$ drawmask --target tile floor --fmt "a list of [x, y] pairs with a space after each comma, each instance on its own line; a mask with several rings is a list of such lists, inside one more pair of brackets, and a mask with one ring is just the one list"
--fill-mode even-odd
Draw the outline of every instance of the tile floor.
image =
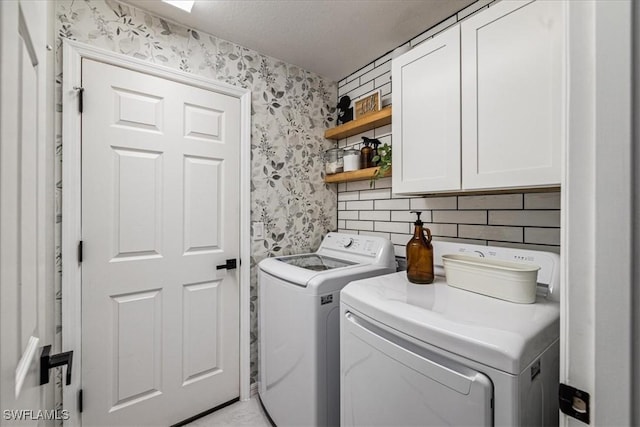
[[272, 427], [259, 401], [257, 396], [253, 396], [249, 401], [244, 401], [237, 402], [231, 405], [190, 423], [185, 427]]

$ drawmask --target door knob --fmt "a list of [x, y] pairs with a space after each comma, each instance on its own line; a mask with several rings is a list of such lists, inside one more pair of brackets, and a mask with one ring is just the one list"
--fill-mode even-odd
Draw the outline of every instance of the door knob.
[[218, 270], [225, 269], [229, 270], [236, 269], [237, 267], [237, 263], [236, 259], [227, 259], [225, 264], [223, 264], [216, 266], [217, 271]]

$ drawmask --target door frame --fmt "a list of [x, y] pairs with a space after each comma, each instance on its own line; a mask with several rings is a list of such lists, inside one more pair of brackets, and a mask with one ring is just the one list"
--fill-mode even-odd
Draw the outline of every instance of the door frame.
[[[638, 153], [632, 138], [637, 138], [638, 127], [633, 121], [634, 108], [632, 94], [637, 81], [633, 82], [633, 39], [634, 31], [633, 11], [635, 2], [626, 0], [615, 2], [567, 2], [569, 22], [566, 33], [568, 44], [567, 137], [562, 188], [561, 225], [562, 276], [560, 334], [560, 382], [590, 393], [591, 425], [633, 425], [633, 412], [638, 413], [633, 377], [638, 371], [633, 345], [633, 318], [639, 292], [634, 288], [633, 269], [638, 268], [632, 239], [634, 226], [638, 228], [637, 212], [633, 207], [638, 189], [634, 179], [633, 155]], [[560, 426], [585, 425], [560, 413]]]
[[81, 238], [81, 115], [77, 108], [78, 96], [74, 87], [81, 87], [82, 59], [89, 59], [234, 97], [240, 100], [240, 246], [240, 259], [244, 261], [239, 265], [240, 359], [240, 399], [245, 400], [250, 398], [250, 181], [251, 91], [246, 89], [134, 58], [75, 41], [64, 39], [63, 44], [63, 77], [62, 98], [63, 112], [62, 147], [63, 161], [62, 178], [64, 186], [62, 204], [62, 319], [62, 351], [74, 350], [74, 374], [72, 384], [63, 388], [64, 407], [69, 411], [70, 417], [67, 425], [80, 425], [77, 396], [81, 387], [82, 351], [81, 340], [82, 334], [81, 301], [82, 267], [77, 258], [78, 244]]

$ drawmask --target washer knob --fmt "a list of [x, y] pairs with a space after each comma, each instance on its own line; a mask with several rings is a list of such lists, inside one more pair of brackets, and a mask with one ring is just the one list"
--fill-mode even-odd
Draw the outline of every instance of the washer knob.
[[350, 237], [348, 242], [344, 244], [344, 248], [348, 248], [352, 246], [354, 242], [354, 240], [355, 239], [351, 238]]

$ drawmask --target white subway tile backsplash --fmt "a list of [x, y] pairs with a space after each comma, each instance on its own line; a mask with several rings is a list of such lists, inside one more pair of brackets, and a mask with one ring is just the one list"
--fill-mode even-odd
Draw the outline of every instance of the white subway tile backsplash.
[[372, 200], [367, 200], [369, 201], [350, 201], [346, 202], [346, 209], [349, 210], [373, 210], [374, 205]]
[[455, 196], [451, 197], [439, 197], [421, 198], [411, 199], [411, 210], [431, 210], [456, 209], [457, 205], [457, 201]]
[[337, 208], [340, 212], [340, 210], [345, 210], [346, 208], [346, 202], [338, 202], [337, 207]]
[[531, 211], [525, 210], [503, 210], [501, 211], [489, 211], [489, 224], [494, 225], [513, 225], [528, 226], [551, 227], [560, 227], [560, 210], [535, 210]]
[[374, 138], [374, 130], [370, 130], [356, 135], [351, 136], [347, 138], [347, 145], [362, 143], [362, 137], [373, 138]]
[[458, 225], [459, 237], [475, 239], [497, 240], [502, 241], [519, 242], [523, 242], [523, 227], [494, 226], [474, 225], [462, 225]]
[[[370, 81], [346, 93], [351, 99], [351, 100], [355, 100], [363, 95], [373, 91], [374, 89], [374, 84], [373, 80]], [[347, 84], [347, 86], [353, 83], [357, 82], [357, 79], [352, 82]]]
[[360, 77], [360, 82], [363, 84], [367, 82], [375, 79], [386, 73], [390, 73], [392, 64], [390, 60], [384, 63], [365, 74]]
[[339, 227], [338, 232], [347, 234], [351, 234], [358, 235], [358, 231], [356, 230], [352, 230], [344, 228], [340, 229]]
[[391, 196], [391, 198], [396, 199], [411, 199], [415, 197], [410, 195], [398, 194], [392, 193]]
[[347, 183], [339, 183], [337, 184], [338, 188], [338, 192], [341, 192], [348, 191], [347, 188]]
[[385, 106], [390, 104], [390, 100], [389, 103], [386, 103], [385, 100], [390, 97], [392, 91], [392, 87], [391, 82], [388, 83], [383, 85], [376, 88], [380, 89], [382, 98], [381, 101], [382, 106]]
[[360, 200], [381, 199], [389, 199], [391, 196], [391, 188], [385, 189], [374, 189], [370, 190], [360, 191]]
[[359, 218], [359, 212], [357, 211], [338, 211], [338, 219], [341, 220], [358, 220]]
[[[389, 93], [382, 93], [380, 94], [382, 95], [381, 102], [382, 107], [390, 106], [392, 102], [391, 89], [390, 84], [389, 87]], [[386, 86], [381, 87], [381, 92], [383, 92], [383, 90]], [[386, 92], [386, 90], [384, 90], [384, 92]]]
[[387, 134], [391, 134], [392, 130], [392, 128], [390, 124], [389, 125], [385, 125], [374, 129], [374, 134], [377, 139], [381, 136], [386, 136]]
[[350, 192], [344, 192], [338, 193], [338, 201], [344, 201], [359, 200], [359, 192], [357, 191], [354, 191]]
[[351, 181], [346, 183], [346, 190], [344, 191], [353, 191], [366, 190], [370, 189], [369, 182], [370, 181]]
[[487, 211], [481, 210], [477, 211], [467, 210], [469, 211], [449, 210], [436, 210], [432, 212], [433, 222], [446, 223], [473, 224], [487, 224]]
[[346, 226], [348, 229], [359, 230], [364, 230], [373, 231], [373, 221], [365, 221], [347, 220], [346, 222]]
[[501, 195], [489, 195], [467, 196], [458, 196], [458, 209], [464, 210], [469, 209], [522, 209], [523, 205], [522, 198], [522, 194], [505, 194]]
[[531, 228], [527, 227], [525, 230], [525, 243], [530, 243], [548, 245], [560, 245], [560, 228]]
[[380, 237], [388, 239], [390, 239], [390, 233], [379, 232], [373, 231], [360, 231], [359, 235], [365, 235], [369, 236]]
[[[402, 222], [410, 222], [412, 223], [416, 221], [417, 215], [409, 211], [392, 211], [391, 214], [391, 221]], [[421, 220], [424, 222], [432, 222], [432, 216], [430, 211], [423, 211], [421, 215]]]
[[386, 84], [390, 84], [391, 82], [391, 71], [389, 71], [385, 73], [374, 79], [374, 86], [376, 89]]
[[377, 210], [379, 211], [360, 211], [359, 214], [360, 214], [359, 219], [364, 220], [388, 221], [389, 221], [391, 216], [391, 211]]
[[392, 146], [392, 138], [391, 134], [386, 134], [388, 135], [377, 137], [381, 143], [382, 144], [387, 144], [391, 146]]
[[411, 226], [409, 223], [395, 222], [387, 222], [375, 221], [374, 229], [377, 231], [387, 232], [394, 233], [409, 233], [411, 230]]
[[449, 224], [429, 223], [425, 223], [423, 227], [428, 228], [433, 236], [456, 237], [458, 236], [458, 224]]
[[338, 220], [337, 222], [337, 226], [338, 230], [343, 229], [344, 229], [346, 225], [346, 221], [344, 220]]
[[386, 178], [381, 178], [375, 181], [375, 183], [374, 188], [378, 189], [383, 188], [391, 188], [392, 185], [390, 176]]
[[375, 210], [405, 210], [409, 209], [409, 199], [394, 199], [390, 200], [375, 200]]
[[406, 245], [412, 237], [414, 235], [410, 234], [396, 234], [392, 233], [390, 239], [393, 244], [398, 245]]
[[[346, 83], [338, 88], [338, 96], [339, 98], [343, 96], [349, 92], [354, 90], [358, 88], [359, 86], [359, 79], [358, 81], [357, 79], [350, 82]], [[350, 96], [352, 100], [354, 98]]]
[[524, 195], [524, 209], [560, 209], [561, 205], [561, 192], [554, 192], [552, 193], [532, 193]]
[[372, 70], [374, 69], [374, 63], [371, 63], [366, 66], [355, 72], [346, 78], [346, 82], [349, 82]]

